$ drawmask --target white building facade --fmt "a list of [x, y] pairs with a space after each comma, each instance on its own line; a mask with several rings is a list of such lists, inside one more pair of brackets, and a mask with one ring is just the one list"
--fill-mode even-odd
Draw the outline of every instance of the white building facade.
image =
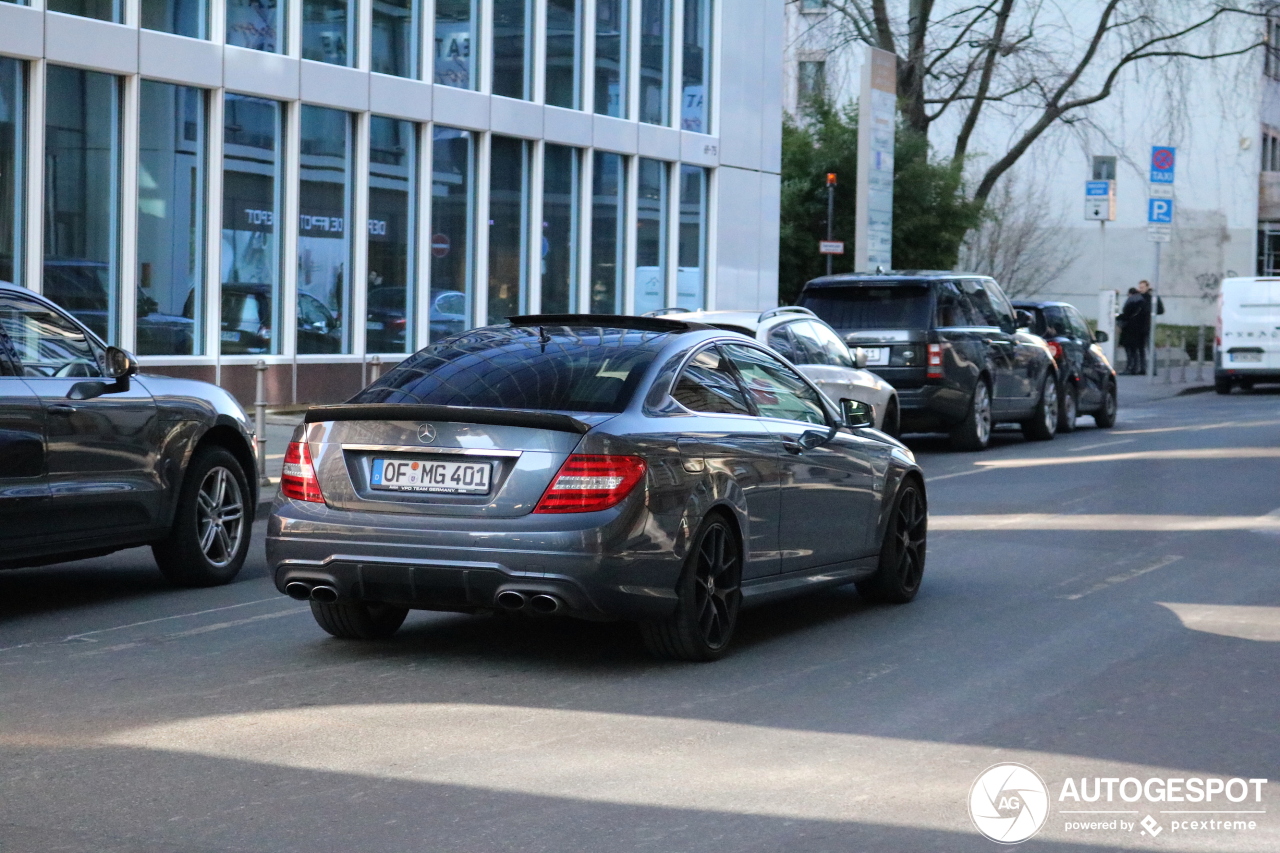
[[752, 308], [776, 305], [783, 0], [176, 0], [38, 0], [31, 6], [0, 2], [0, 277], [42, 292], [73, 312], [105, 339], [137, 353], [146, 370], [214, 380], [251, 401], [257, 362], [266, 361], [270, 403], [342, 400], [364, 384], [372, 357], [387, 365], [441, 336], [523, 313], [637, 313], [666, 306]]

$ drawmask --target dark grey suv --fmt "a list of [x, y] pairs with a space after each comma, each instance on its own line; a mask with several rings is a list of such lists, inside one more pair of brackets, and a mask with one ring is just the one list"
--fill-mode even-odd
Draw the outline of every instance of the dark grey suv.
[[639, 621], [650, 649], [659, 656], [708, 661], [723, 654], [734, 632], [740, 604], [852, 582], [865, 596], [902, 603], [915, 597], [924, 571], [926, 524], [925, 484], [911, 452], [872, 427], [870, 407], [849, 399], [837, 407], [786, 361], [746, 336], [684, 321], [600, 316], [530, 316], [456, 335], [426, 347], [344, 405], [312, 408], [287, 451], [281, 486], [269, 523], [267, 554], [279, 590], [310, 605], [319, 625], [338, 638], [371, 639], [394, 634], [410, 609], [496, 611]]
[[836, 329], [850, 346], [862, 347], [868, 354], [867, 366], [898, 390], [903, 432], [948, 431], [956, 449], [979, 450], [987, 446], [994, 423], [1019, 422], [1027, 439], [1051, 440], [1057, 432], [1059, 398], [1054, 357], [1045, 342], [1025, 329], [1033, 320], [1024, 312], [1017, 312], [993, 278], [949, 272], [892, 272], [878, 275], [846, 274], [819, 278], [806, 283], [798, 301]]

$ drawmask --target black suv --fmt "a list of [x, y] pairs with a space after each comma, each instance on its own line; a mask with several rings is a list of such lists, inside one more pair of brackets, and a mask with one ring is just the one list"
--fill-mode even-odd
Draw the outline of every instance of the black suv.
[[1060, 407], [1059, 432], [1072, 432], [1078, 414], [1090, 414], [1099, 428], [1108, 428], [1115, 424], [1117, 409], [1117, 383], [1115, 370], [1097, 344], [1107, 341], [1106, 331], [1093, 332], [1077, 308], [1069, 303], [1046, 301], [1015, 300], [1012, 305], [1031, 314], [1034, 321], [1030, 328], [1049, 345], [1059, 368]]
[[1033, 318], [1015, 309], [993, 278], [953, 272], [892, 272], [879, 274], [843, 274], [814, 279], [805, 285], [798, 302], [834, 327], [850, 346], [863, 347], [868, 353], [867, 367], [898, 388], [903, 432], [948, 431], [956, 449], [977, 450], [987, 447], [994, 422], [1018, 422], [1028, 439], [1049, 440], [1056, 434], [1058, 422], [1057, 370], [1049, 347], [1039, 337], [1018, 329], [1032, 324]]

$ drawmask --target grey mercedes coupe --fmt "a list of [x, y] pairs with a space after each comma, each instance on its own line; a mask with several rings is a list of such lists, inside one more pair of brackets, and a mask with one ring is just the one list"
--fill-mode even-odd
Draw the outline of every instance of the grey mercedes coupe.
[[925, 562], [927, 513], [923, 476], [908, 448], [870, 426], [875, 414], [861, 400], [830, 401], [790, 364], [746, 336], [680, 320], [596, 315], [542, 315], [460, 333], [426, 347], [344, 404], [312, 408], [292, 438], [268, 527], [267, 556], [278, 590], [309, 603], [318, 625], [335, 637], [383, 639], [398, 630], [410, 609], [476, 612], [495, 611], [637, 621], [650, 652], [668, 658], [711, 661], [727, 651], [743, 604], [850, 583], [872, 600], [905, 603], [919, 590]]

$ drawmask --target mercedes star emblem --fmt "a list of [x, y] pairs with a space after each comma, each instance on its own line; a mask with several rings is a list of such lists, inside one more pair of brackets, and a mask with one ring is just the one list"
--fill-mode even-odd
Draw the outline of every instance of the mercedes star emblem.
[[421, 442], [428, 444], [435, 441], [437, 434], [435, 428], [429, 424], [421, 424], [418, 429], [418, 437]]

